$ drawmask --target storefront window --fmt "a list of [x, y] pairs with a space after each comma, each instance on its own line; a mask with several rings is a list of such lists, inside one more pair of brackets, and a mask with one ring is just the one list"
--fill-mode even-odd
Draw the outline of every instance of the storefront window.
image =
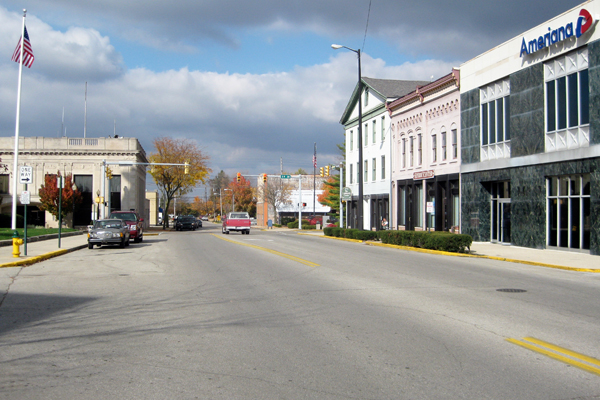
[[547, 177], [547, 196], [548, 220], [547, 245], [552, 247], [589, 250], [590, 246], [591, 211], [590, 196], [590, 174]]
[[398, 225], [402, 226], [406, 225], [406, 190], [405, 186], [401, 186], [403, 187], [399, 187], [398, 194]]
[[423, 201], [423, 186], [424, 185], [420, 184], [415, 186], [415, 223], [415, 227], [423, 227], [423, 213], [425, 205]]

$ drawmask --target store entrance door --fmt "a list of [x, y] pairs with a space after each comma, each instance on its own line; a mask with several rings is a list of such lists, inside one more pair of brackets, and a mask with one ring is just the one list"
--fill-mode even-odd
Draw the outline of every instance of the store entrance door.
[[492, 202], [492, 242], [504, 243], [511, 244], [511, 204], [510, 199], [494, 199]]

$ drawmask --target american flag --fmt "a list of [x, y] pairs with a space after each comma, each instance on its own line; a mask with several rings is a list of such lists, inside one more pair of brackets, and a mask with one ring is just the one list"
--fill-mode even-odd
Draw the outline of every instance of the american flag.
[[313, 155], [313, 164], [316, 169], [317, 166], [317, 159], [316, 155]]
[[[23, 64], [30, 69], [34, 61], [34, 57], [31, 45], [26, 27], [24, 29], [24, 35], [25, 41], [24, 39], [23, 54]], [[20, 62], [21, 44], [21, 40], [20, 38], [12, 57], [12, 60], [18, 63]]]

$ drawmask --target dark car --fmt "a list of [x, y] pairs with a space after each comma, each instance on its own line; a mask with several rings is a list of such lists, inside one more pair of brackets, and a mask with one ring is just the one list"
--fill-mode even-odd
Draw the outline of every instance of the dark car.
[[130, 231], [128, 226], [122, 219], [106, 219], [102, 220], [98, 220], [89, 228], [88, 235], [88, 248], [93, 249], [94, 245], [99, 247], [103, 245], [118, 245], [122, 248], [129, 245], [130, 235]]
[[142, 242], [143, 238], [143, 218], [141, 218], [137, 212], [133, 211], [113, 211], [108, 218], [113, 219], [120, 219], [126, 222], [127, 226], [128, 225], [131, 237], [135, 242]]
[[196, 227], [198, 228], [202, 228], [203, 225], [202, 220], [203, 219], [197, 218], [196, 219]]
[[178, 217], [175, 227], [177, 231], [184, 230], [184, 229], [195, 230], [197, 225], [196, 224], [196, 218], [192, 216], [184, 216], [179, 218]]

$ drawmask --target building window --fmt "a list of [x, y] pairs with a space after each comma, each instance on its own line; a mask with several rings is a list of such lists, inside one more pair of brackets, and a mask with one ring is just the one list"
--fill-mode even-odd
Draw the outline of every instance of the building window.
[[402, 168], [406, 168], [406, 138], [403, 138], [402, 141]]
[[4, 194], [8, 194], [9, 192], [9, 175], [7, 174], [4, 174], [0, 175], [0, 193]]
[[365, 160], [364, 163], [364, 175], [363, 180], [364, 182], [368, 182], [368, 160]]
[[510, 158], [510, 125], [509, 121], [510, 113], [510, 83], [508, 79], [505, 79], [486, 86], [480, 90], [481, 106], [481, 160], [484, 161], [492, 159]]
[[457, 136], [457, 131], [456, 129], [452, 129], [451, 131], [452, 135], [452, 156], [455, 161], [458, 157], [458, 153]]
[[349, 164], [349, 184], [352, 184], [353, 182], [353, 164]]
[[366, 147], [368, 144], [368, 124], [365, 124], [364, 127], [364, 146]]
[[368, 106], [369, 98], [369, 89], [370, 88], [366, 87], [364, 93], [364, 103], [363, 108], [366, 108]]
[[446, 132], [444, 131], [445, 132], [441, 132], [441, 143], [442, 161], [445, 161], [447, 158], [447, 153]]
[[437, 161], [437, 136], [438, 135], [434, 134], [432, 136], [432, 163], [436, 163]]
[[372, 144], [375, 144], [376, 142], [376, 120], [373, 120], [372, 123]]
[[547, 178], [547, 206], [548, 218], [547, 245], [552, 247], [589, 250], [590, 246], [591, 213], [590, 194], [590, 174], [579, 175], [557, 176]]
[[385, 139], [385, 117], [382, 117], [381, 120], [381, 141], [384, 141]]
[[353, 149], [353, 132], [352, 129], [349, 133], [350, 138], [349, 139], [349, 143], [350, 151], [354, 150]]
[[406, 186], [402, 186], [398, 188], [398, 226], [402, 226], [406, 225]]
[[415, 185], [415, 220], [414, 227], [423, 227], [423, 213], [425, 205], [423, 201], [423, 184]]
[[381, 178], [383, 181], [386, 177], [385, 162], [385, 155], [382, 155], [381, 158]]
[[546, 99], [546, 152], [559, 151], [559, 150], [589, 146], [589, 92], [588, 59], [587, 47], [560, 57], [544, 64]]
[[376, 158], [372, 158], [372, 181], [376, 181]]
[[360, 166], [358, 162], [356, 164], [357, 166], [356, 171], [357, 175], [356, 182], [359, 183], [360, 181], [360, 175], [359, 177], [360, 171]]
[[419, 133], [417, 137], [417, 165], [421, 166], [422, 164], [422, 135]]
[[410, 140], [409, 149], [409, 163], [410, 167], [413, 167], [414, 165], [414, 136], [412, 136], [408, 139]]

